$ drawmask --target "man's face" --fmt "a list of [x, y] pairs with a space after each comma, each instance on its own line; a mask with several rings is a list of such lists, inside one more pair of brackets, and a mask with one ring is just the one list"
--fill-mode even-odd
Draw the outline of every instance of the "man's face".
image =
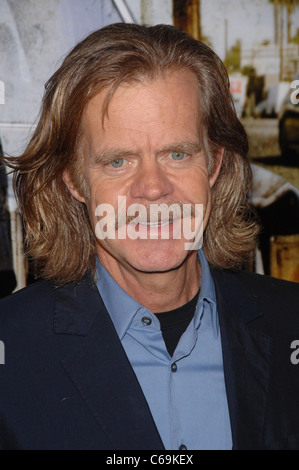
[[[208, 173], [207, 164], [199, 137], [200, 118], [198, 114], [200, 97], [196, 78], [191, 72], [186, 70], [176, 72], [155, 80], [123, 85], [118, 88], [109, 104], [108, 114], [102, 122], [102, 109], [106, 94], [102, 92], [93, 98], [88, 105], [83, 120], [83, 140], [82, 144], [85, 149], [85, 177], [89, 192], [89, 197], [76, 196], [86, 203], [92, 225], [95, 230], [99, 218], [96, 214], [96, 208], [104, 204], [112, 205], [117, 215], [120, 195], [127, 207], [133, 204], [141, 204], [148, 210], [152, 204], [203, 204], [204, 216], [203, 226], [205, 227], [210, 213], [210, 190], [216, 178], [217, 171], [210, 177]], [[117, 230], [114, 238], [97, 239], [97, 253], [102, 263], [110, 272], [115, 269], [148, 272], [163, 272], [175, 269], [183, 264], [189, 256], [196, 256], [196, 251], [189, 253], [185, 248], [186, 239], [183, 232], [180, 238], [175, 238], [174, 233], [182, 223], [179, 219], [169, 222], [161, 221], [151, 226], [144, 222], [135, 227], [141, 236], [134, 240], [129, 236], [119, 240]]]

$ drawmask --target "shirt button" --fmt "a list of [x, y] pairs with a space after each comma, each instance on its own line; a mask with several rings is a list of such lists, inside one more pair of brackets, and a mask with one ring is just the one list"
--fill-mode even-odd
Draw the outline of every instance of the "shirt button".
[[147, 326], [151, 325], [152, 321], [150, 317], [143, 317], [142, 320], [141, 320], [144, 325]]
[[187, 450], [187, 448], [183, 443], [181, 446], [180, 444], [179, 450]]
[[171, 370], [172, 372], [176, 372], [177, 370], [177, 364], [174, 362], [175, 363], [171, 364]]

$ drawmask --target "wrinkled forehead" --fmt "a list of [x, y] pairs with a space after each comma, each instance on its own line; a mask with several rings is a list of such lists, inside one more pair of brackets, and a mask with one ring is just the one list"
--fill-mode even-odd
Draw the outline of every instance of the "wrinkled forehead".
[[82, 130], [86, 138], [90, 137], [94, 132], [104, 131], [112, 127], [116, 130], [126, 125], [133, 125], [136, 130], [145, 128], [150, 132], [154, 130], [157, 120], [162, 128], [180, 122], [182, 126], [195, 125], [199, 128], [200, 116], [200, 97], [198, 81], [194, 73], [188, 70], [179, 70], [169, 72], [154, 78], [144, 77], [139, 77], [133, 81], [124, 81], [116, 88], [107, 87], [102, 90], [91, 99], [85, 109], [82, 121]]

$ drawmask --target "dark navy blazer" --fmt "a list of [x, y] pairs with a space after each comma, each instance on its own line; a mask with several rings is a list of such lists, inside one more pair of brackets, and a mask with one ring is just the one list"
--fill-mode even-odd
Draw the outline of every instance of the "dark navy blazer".
[[[80, 283], [56, 287], [47, 281], [38, 282], [0, 302], [0, 339], [5, 345], [5, 364], [0, 366], [0, 449], [48, 449], [163, 450], [163, 445], [141, 389], [90, 274], [86, 274]], [[234, 449], [299, 449], [299, 366], [291, 362], [291, 343], [299, 338], [299, 284], [243, 272], [236, 273], [213, 270], [218, 306], [222, 341], [225, 377]]]

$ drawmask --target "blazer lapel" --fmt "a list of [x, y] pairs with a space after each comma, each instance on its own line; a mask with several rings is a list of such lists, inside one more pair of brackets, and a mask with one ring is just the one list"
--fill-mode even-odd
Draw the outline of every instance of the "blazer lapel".
[[[132, 368], [126, 356], [91, 275], [87, 275], [79, 284], [60, 287], [55, 290], [55, 303], [54, 334], [61, 357], [61, 363], [99, 424], [110, 440], [113, 447], [119, 450], [125, 449], [138, 450], [148, 449], [163, 450], [163, 445], [143, 394]], [[264, 426], [271, 361], [271, 339], [260, 333], [253, 323], [262, 313], [254, 300], [233, 274], [212, 270], [215, 285], [221, 332], [225, 378], [231, 424], [234, 449], [263, 449], [264, 437]]]
[[102, 301], [92, 277], [88, 274], [79, 284], [64, 286], [55, 290], [55, 311], [54, 330], [61, 357], [61, 363], [98, 422], [110, 440], [115, 449], [139, 449], [163, 449], [163, 445], [143, 394], [132, 368], [125, 354], [108, 313]]
[[222, 343], [225, 379], [232, 431], [233, 449], [262, 449], [264, 444], [264, 434], [265, 414], [267, 406], [268, 390], [271, 362], [271, 339], [258, 331], [254, 323], [262, 314], [254, 299], [237, 279], [235, 275], [215, 270], [213, 275], [216, 291]]

